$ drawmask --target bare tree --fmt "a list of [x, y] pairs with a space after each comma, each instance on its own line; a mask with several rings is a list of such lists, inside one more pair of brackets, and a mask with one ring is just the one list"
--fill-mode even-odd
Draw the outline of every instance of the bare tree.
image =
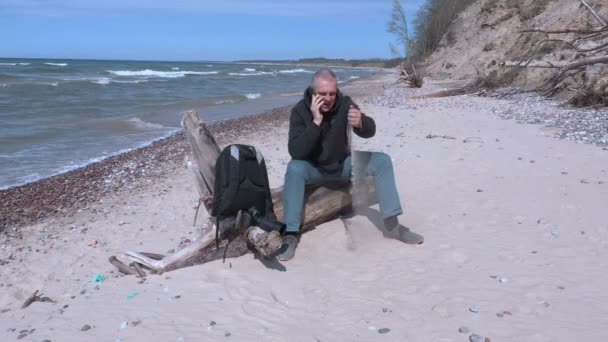
[[404, 56], [407, 60], [408, 64], [411, 64], [412, 41], [410, 38], [407, 17], [403, 8], [399, 0], [393, 0], [391, 18], [388, 23], [386, 30], [396, 36], [396, 40], [403, 49], [403, 54], [400, 53], [397, 47], [390, 43], [391, 52], [393, 55], [400, 56]]

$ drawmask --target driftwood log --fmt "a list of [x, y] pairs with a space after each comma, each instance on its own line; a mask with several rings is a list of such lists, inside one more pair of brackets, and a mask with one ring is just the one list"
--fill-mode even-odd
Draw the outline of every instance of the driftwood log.
[[[206, 229], [199, 238], [184, 248], [171, 255], [166, 256], [128, 251], [123, 254], [131, 261], [144, 266], [156, 273], [160, 273], [227, 257], [237, 257], [253, 251], [263, 256], [270, 256], [280, 248], [281, 238], [277, 232], [267, 232], [257, 227], [250, 227], [244, 231], [237, 229], [240, 221], [236, 218], [221, 221], [220, 232], [238, 232], [229, 242], [223, 241], [219, 252], [215, 247], [215, 220], [211, 218]], [[302, 222], [302, 231], [307, 231], [322, 223], [335, 219], [341, 214], [350, 211], [353, 206], [371, 205], [375, 197], [372, 178], [366, 178], [357, 188], [357, 202], [353, 202], [350, 181], [329, 182], [307, 187], [305, 194], [305, 204]], [[188, 111], [182, 114], [182, 126], [192, 147], [192, 160], [187, 160], [187, 166], [193, 173], [202, 203], [209, 213], [212, 203], [215, 163], [220, 150], [214, 138], [195, 111]], [[272, 190], [273, 205], [275, 214], [279, 220], [283, 220], [283, 196], [282, 188]]]

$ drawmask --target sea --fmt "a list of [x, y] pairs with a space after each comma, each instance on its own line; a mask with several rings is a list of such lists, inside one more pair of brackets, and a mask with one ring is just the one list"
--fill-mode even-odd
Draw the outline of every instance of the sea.
[[[253, 114], [294, 103], [301, 97], [316, 68], [302, 65], [255, 64], [201, 61], [197, 62], [88, 60], [26, 59], [0, 58], [0, 190], [24, 184], [75, 169], [111, 156], [144, 146], [180, 130], [179, 114], [185, 110], [196, 109], [206, 122], [214, 122]], [[379, 73], [379, 69], [338, 67], [333, 69], [341, 82]]]

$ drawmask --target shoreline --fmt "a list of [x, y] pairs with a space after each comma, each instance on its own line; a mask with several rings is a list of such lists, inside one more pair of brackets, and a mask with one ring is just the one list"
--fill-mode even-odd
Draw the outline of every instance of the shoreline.
[[[55, 216], [71, 216], [79, 210], [85, 210], [91, 204], [108, 195], [144, 187], [154, 179], [163, 177], [182, 166], [185, 155], [191, 150], [185, 138], [184, 132], [181, 130], [169, 136], [156, 140], [150, 144], [62, 173], [21, 185], [0, 190], [0, 232], [11, 226], [15, 228], [40, 222]], [[237, 136], [244, 129], [255, 130], [260, 129], [264, 124], [282, 122], [287, 119], [292, 106], [287, 106], [260, 113], [208, 124], [209, 128], [220, 144]]]
[[[191, 150], [181, 128], [180, 130], [166, 137], [157, 139], [151, 143], [59, 174], [0, 190], [0, 233], [9, 228], [16, 228], [41, 222], [57, 217], [72, 216], [80, 210], [87, 210], [90, 205], [109, 195], [116, 195], [122, 192], [145, 187], [151, 182], [181, 168], [186, 154]], [[267, 125], [274, 125], [286, 122], [293, 104], [257, 113], [219, 121], [213, 121], [206, 123], [220, 145], [228, 141], [232, 141], [245, 131], [256, 131], [262, 129]], [[364, 96], [363, 91], [367, 81], [384, 77], [384, 73], [343, 81], [339, 87], [356, 87], [361, 84], [363, 89], [354, 89], [353, 96]]]

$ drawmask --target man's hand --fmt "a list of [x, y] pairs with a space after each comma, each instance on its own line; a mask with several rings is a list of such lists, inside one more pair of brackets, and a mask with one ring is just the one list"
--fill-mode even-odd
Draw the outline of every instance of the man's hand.
[[348, 121], [351, 126], [355, 128], [361, 128], [362, 126], [362, 114], [360, 110], [356, 108], [355, 107], [354, 105], [350, 105], [349, 111], [348, 114]]
[[323, 103], [323, 101], [322, 97], [317, 95], [313, 95], [312, 100], [311, 106], [311, 110], [313, 117], [313, 122], [319, 127], [323, 119], [323, 115], [321, 114], [320, 109]]

